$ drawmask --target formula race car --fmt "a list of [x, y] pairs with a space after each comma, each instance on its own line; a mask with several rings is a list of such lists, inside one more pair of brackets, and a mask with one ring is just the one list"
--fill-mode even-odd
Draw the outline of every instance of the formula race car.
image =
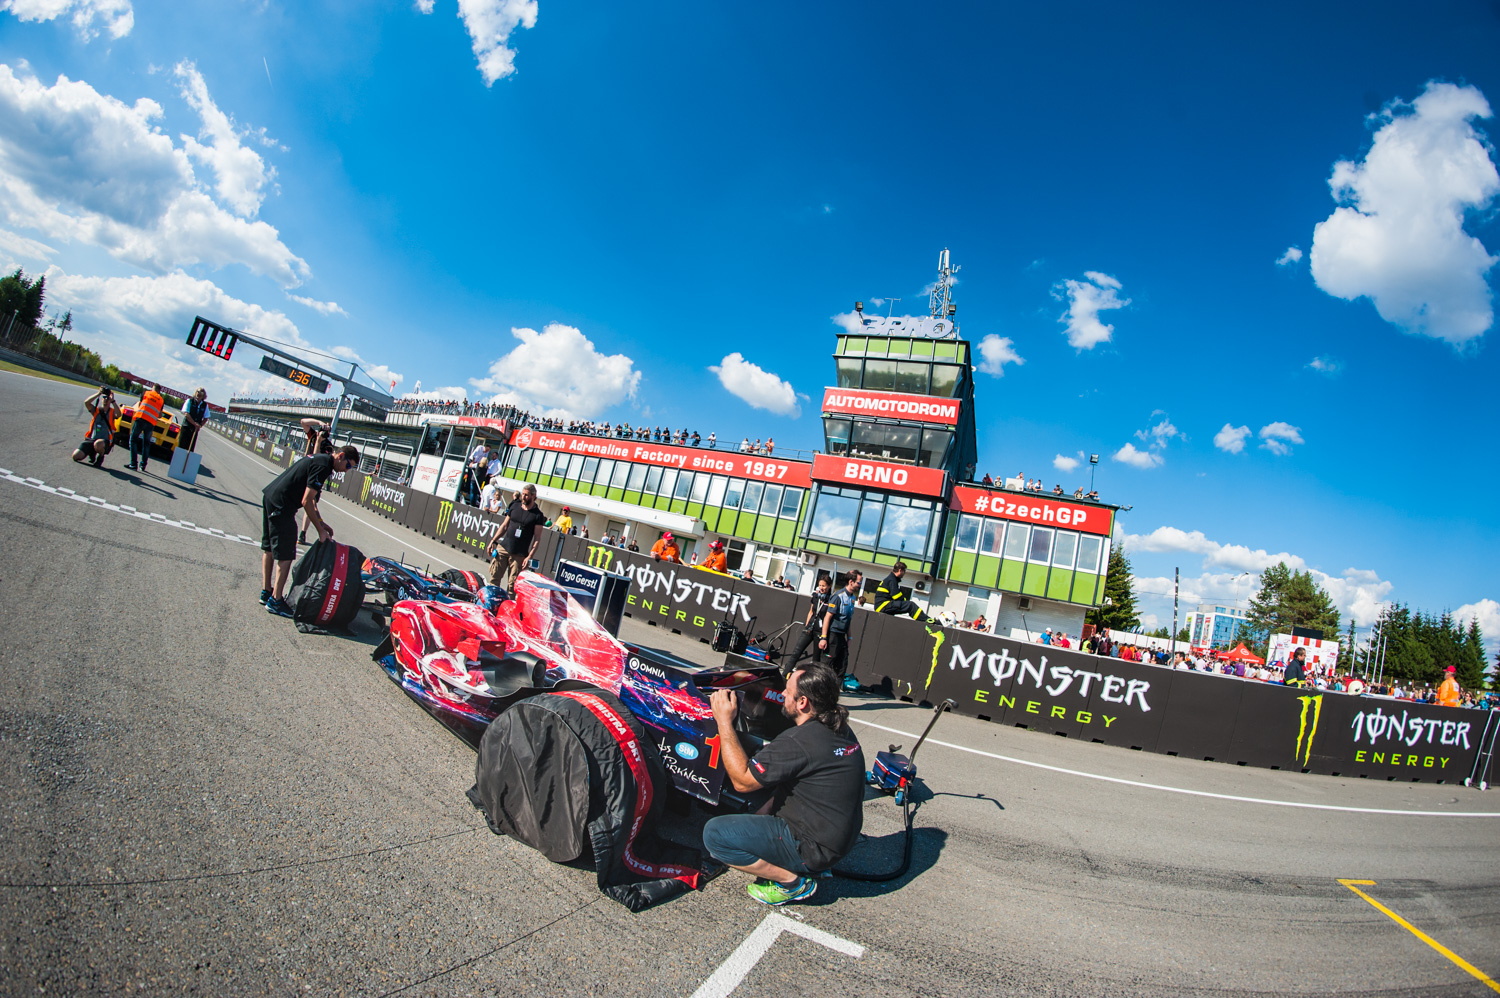
[[388, 607], [402, 600], [432, 600], [444, 602], [474, 602], [480, 598], [484, 584], [482, 577], [475, 572], [451, 569], [435, 575], [398, 561], [383, 557], [365, 558], [362, 567], [362, 578], [367, 593], [384, 595]]
[[676, 788], [713, 805], [726, 793], [717, 726], [709, 705], [709, 694], [716, 689], [737, 690], [741, 697], [738, 725], [751, 743], [773, 737], [791, 724], [781, 711], [784, 680], [775, 665], [756, 666], [732, 655], [723, 667], [702, 667], [657, 650], [621, 642], [593, 617], [568, 590], [540, 575], [523, 571], [508, 597], [487, 586], [476, 603], [455, 595], [465, 587], [383, 559], [367, 561], [367, 585], [399, 596], [392, 606], [389, 637], [371, 655], [407, 694], [462, 739], [478, 746], [486, 728], [504, 711], [529, 696], [594, 687], [616, 696], [646, 730]]
[[[156, 423], [153, 439], [153, 445], [164, 450], [168, 458], [174, 453], [180, 437], [181, 425], [177, 417], [164, 408], [162, 416]], [[130, 433], [135, 419], [135, 408], [130, 405], [124, 405], [114, 427], [114, 444], [128, 446]]]

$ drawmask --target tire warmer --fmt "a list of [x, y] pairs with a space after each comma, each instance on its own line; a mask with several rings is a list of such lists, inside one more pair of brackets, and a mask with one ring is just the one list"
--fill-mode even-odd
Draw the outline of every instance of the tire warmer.
[[[537, 813], [527, 813], [555, 773], [538, 773], [535, 764], [558, 769], [568, 769], [567, 753], [557, 749], [558, 726], [566, 729], [587, 757], [588, 811], [586, 833], [601, 891], [635, 912], [702, 886], [710, 877], [688, 862], [658, 858], [668, 852], [689, 852], [659, 841], [648, 826], [659, 808], [656, 788], [667, 780], [653, 749], [635, 719], [613, 695], [597, 689], [544, 693], [524, 700], [495, 720], [481, 745], [474, 788], [468, 794], [497, 834], [508, 834], [545, 853], [555, 852], [560, 840], [574, 838], [567, 827], [541, 828]], [[575, 808], [556, 797], [545, 797], [553, 802], [547, 821]], [[528, 753], [533, 765], [528, 768], [516, 765], [515, 750], [539, 749]], [[517, 788], [513, 781], [535, 779], [543, 786]], [[548, 837], [546, 841], [527, 841], [535, 833]], [[550, 735], [541, 733], [544, 725], [552, 728]]]

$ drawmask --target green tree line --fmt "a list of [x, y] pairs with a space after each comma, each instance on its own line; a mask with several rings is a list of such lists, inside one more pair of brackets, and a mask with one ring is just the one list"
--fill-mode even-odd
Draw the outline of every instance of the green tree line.
[[12, 349], [69, 369], [86, 378], [121, 389], [128, 389], [130, 385], [115, 364], [105, 362], [98, 353], [66, 339], [73, 326], [71, 310], [43, 321], [46, 290], [46, 276], [29, 277], [18, 267], [13, 273], [0, 277], [0, 333], [8, 333], [6, 339]]
[[1450, 613], [1432, 614], [1412, 610], [1404, 604], [1393, 604], [1385, 610], [1376, 624], [1370, 648], [1359, 658], [1362, 668], [1378, 670], [1383, 659], [1385, 676], [1394, 679], [1431, 685], [1441, 682], [1447, 666], [1454, 665], [1460, 686], [1470, 690], [1483, 688], [1488, 680], [1482, 633], [1477, 618], [1466, 621], [1455, 620]]

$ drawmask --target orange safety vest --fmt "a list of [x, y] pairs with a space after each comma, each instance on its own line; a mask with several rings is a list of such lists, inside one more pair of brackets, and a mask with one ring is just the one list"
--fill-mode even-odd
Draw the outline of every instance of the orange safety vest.
[[668, 543], [663, 540], [659, 540], [653, 545], [652, 553], [658, 555], [664, 560], [681, 564], [680, 552], [675, 543]]
[[727, 572], [727, 558], [725, 554], [721, 552], [712, 552], [705, 561], [701, 567], [712, 571]]
[[135, 419], [148, 419], [154, 426], [161, 417], [164, 407], [164, 397], [153, 390], [146, 390], [135, 408]]
[[1437, 692], [1437, 704], [1458, 707], [1461, 701], [1461, 695], [1460, 686], [1451, 675], [1442, 680]]

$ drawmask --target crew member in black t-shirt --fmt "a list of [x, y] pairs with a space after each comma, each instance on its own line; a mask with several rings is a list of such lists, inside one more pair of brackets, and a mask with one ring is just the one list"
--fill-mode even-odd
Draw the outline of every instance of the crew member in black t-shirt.
[[489, 570], [489, 584], [509, 590], [513, 585], [515, 579], [530, 561], [541, 538], [537, 528], [547, 524], [547, 518], [537, 505], [535, 485], [527, 484], [511, 504], [504, 518], [490, 539], [489, 548], [492, 559]]
[[828, 610], [828, 604], [832, 598], [830, 577], [822, 574], [818, 579], [804, 627], [790, 654], [780, 665], [783, 673], [789, 673], [800, 661], [809, 645], [813, 645], [813, 661], [822, 661], [824, 649], [819, 640], [822, 620]]
[[[270, 613], [290, 617], [293, 611], [282, 599], [296, 549], [296, 510], [303, 510], [308, 521], [315, 526], [320, 540], [331, 540], [334, 531], [322, 520], [317, 504], [323, 486], [334, 473], [342, 473], [359, 464], [359, 452], [350, 444], [332, 453], [302, 457], [263, 489], [263, 526], [262, 547], [263, 588], [259, 598]], [[274, 591], [272, 585], [273, 564], [276, 568]]]
[[733, 725], [738, 708], [738, 693], [719, 689], [711, 697], [727, 777], [738, 792], [751, 792], [766, 787], [774, 788], [772, 813], [717, 816], [706, 823], [702, 837], [709, 853], [720, 862], [759, 878], [746, 889], [761, 904], [779, 905], [812, 897], [817, 886], [810, 874], [829, 869], [851, 850], [861, 830], [865, 769], [861, 748], [847, 725], [848, 711], [838, 703], [839, 681], [829, 667], [815, 663], [796, 670], [788, 677], [782, 710], [795, 724], [748, 759]]

